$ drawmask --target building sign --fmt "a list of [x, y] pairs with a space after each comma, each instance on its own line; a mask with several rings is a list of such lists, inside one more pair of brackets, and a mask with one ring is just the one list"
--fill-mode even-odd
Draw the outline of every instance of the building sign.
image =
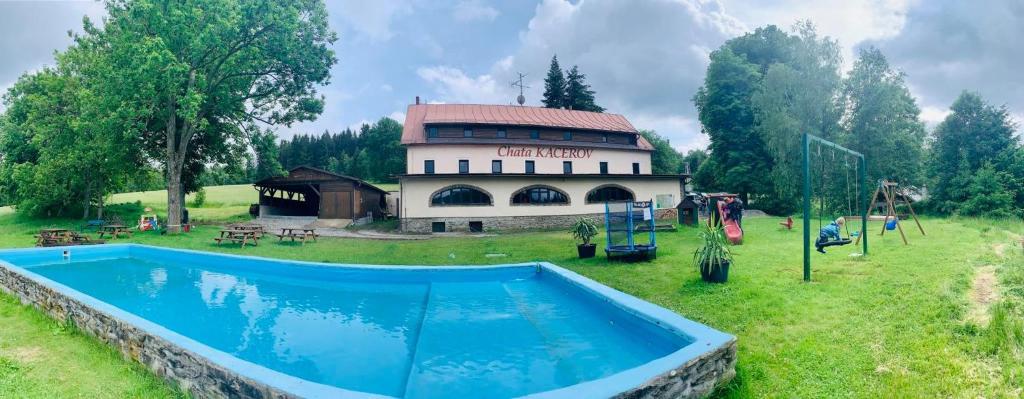
[[500, 146], [497, 151], [497, 157], [546, 158], [571, 159], [589, 159], [595, 150], [589, 149], [566, 147], [521, 146]]

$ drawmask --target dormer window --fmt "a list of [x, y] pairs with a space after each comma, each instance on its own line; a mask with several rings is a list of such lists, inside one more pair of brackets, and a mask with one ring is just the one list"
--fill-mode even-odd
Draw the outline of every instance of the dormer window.
[[466, 127], [468, 128], [464, 128], [463, 135], [463, 137], [468, 138], [474, 137], [473, 136], [473, 132], [472, 128]]
[[572, 132], [568, 131], [567, 131], [563, 133], [563, 140], [566, 141], [571, 141], [573, 137]]
[[530, 130], [530, 138], [533, 139], [539, 139], [539, 131], [537, 130]]
[[507, 130], [504, 128], [499, 128], [497, 131], [497, 138], [502, 138], [502, 139], [507, 137]]
[[427, 130], [429, 139], [430, 138], [437, 138], [438, 136], [438, 128], [436, 127], [429, 127]]

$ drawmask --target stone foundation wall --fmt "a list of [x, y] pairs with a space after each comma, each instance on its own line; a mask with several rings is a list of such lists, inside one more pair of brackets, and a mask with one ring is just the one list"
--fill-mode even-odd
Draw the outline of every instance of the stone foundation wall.
[[118, 349], [125, 357], [141, 363], [161, 377], [197, 398], [290, 398], [294, 396], [242, 376], [161, 338], [150, 334], [134, 326], [119, 320], [38, 283], [18, 273], [0, 265], [0, 289], [17, 297], [24, 303], [33, 305], [55, 319], [68, 321], [84, 332]]
[[735, 377], [735, 370], [737, 349], [736, 340], [732, 340], [713, 351], [704, 353], [700, 356], [669, 372], [661, 375], [636, 388], [615, 396], [615, 399], [647, 399], [678, 398], [695, 399], [705, 397], [717, 387], [725, 384]]
[[[469, 232], [469, 222], [482, 221], [484, 231], [497, 231], [564, 228], [571, 226], [579, 217], [590, 217], [596, 220], [599, 225], [603, 226], [605, 214], [601, 213], [596, 214], [560, 215], [536, 216], [492, 217], [448, 217], [426, 218], [402, 218], [401, 223], [402, 230], [407, 232], [424, 233], [431, 233], [433, 222], [445, 222], [447, 232]], [[676, 209], [672, 208], [655, 210], [655, 219], [659, 221], [674, 222], [678, 219]]]

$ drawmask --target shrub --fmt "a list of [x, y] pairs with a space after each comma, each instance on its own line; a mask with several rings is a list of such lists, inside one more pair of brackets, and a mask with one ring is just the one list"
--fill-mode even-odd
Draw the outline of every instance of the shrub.
[[201, 208], [206, 202], [206, 193], [205, 188], [200, 188], [195, 194], [192, 202], [189, 206], [197, 208]]

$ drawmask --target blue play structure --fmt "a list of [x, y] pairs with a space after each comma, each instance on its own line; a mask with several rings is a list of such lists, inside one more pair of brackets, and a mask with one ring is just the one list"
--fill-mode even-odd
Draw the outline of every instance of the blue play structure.
[[608, 258], [621, 258], [631, 260], [647, 260], [656, 258], [656, 245], [653, 201], [645, 201], [641, 202], [626, 202], [606, 203], [606, 209], [605, 220], [607, 243], [605, 251]]

